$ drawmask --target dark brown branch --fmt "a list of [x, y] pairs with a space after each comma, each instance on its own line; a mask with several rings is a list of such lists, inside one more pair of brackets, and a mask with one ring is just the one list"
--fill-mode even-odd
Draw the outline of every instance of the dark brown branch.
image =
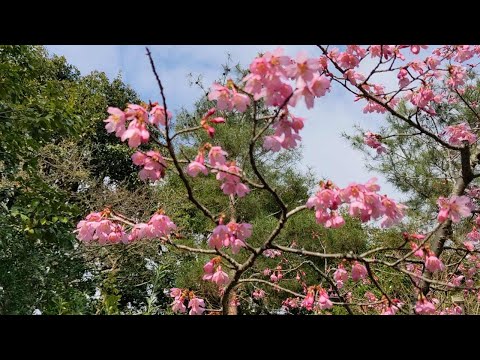
[[[428, 136], [443, 146], [449, 149], [456, 150], [460, 150], [460, 147], [453, 146], [443, 140], [436, 135], [427, 130], [418, 124], [414, 122], [409, 118], [399, 113], [389, 105], [385, 103], [378, 99], [367, 91], [359, 84], [354, 86], [363, 94], [363, 98], [369, 99], [385, 108], [389, 112], [394, 116], [402, 120], [418, 130], [427, 136]], [[335, 67], [338, 71], [344, 74], [345, 72], [328, 54], [328, 53], [324, 47], [320, 45], [317, 45], [323, 53]], [[345, 85], [341, 85], [350, 90], [346, 84]]]
[[[192, 189], [177, 159], [169, 133], [169, 128], [170, 128], [167, 115], [165, 117], [166, 126], [165, 132], [168, 149], [171, 157], [181, 179], [187, 191], [189, 200], [207, 217], [217, 225], [218, 221], [209, 210], [194, 197]], [[156, 69], [150, 50], [146, 48], [148, 57], [154, 74], [158, 85], [159, 86], [164, 108], [165, 113], [168, 114], [167, 109], [166, 96], [165, 98], [164, 89], [162, 83], [157, 73]]]
[[478, 120], [480, 120], [480, 116], [477, 112], [463, 96], [459, 93], [457, 89], [454, 89], [455, 93], [459, 96], [463, 103], [468, 107]]
[[320, 274], [330, 285], [334, 290], [338, 297], [342, 302], [342, 303], [338, 305], [342, 305], [347, 311], [350, 315], [353, 315], [353, 312], [350, 307], [343, 295], [341, 293], [336, 284], [328, 275], [315, 265], [312, 261], [308, 260], [304, 262], [308, 264], [312, 267], [312, 268]]
[[242, 283], [255, 282], [265, 284], [270, 286], [274, 288], [285, 292], [297, 297], [304, 298], [305, 298], [305, 295], [300, 294], [293, 291], [289, 289], [282, 287], [278, 284], [272, 283], [266, 280], [253, 278], [249, 278], [245, 279], [242, 279], [238, 280], [238, 283]]

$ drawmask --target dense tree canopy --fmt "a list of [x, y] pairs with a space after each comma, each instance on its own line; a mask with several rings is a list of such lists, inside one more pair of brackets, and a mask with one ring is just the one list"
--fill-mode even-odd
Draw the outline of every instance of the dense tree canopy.
[[[180, 313], [201, 314], [391, 314], [478, 313], [478, 244], [477, 217], [479, 152], [477, 148], [479, 88], [475, 68], [480, 46], [441, 46], [432, 51], [421, 45], [350, 45], [341, 50], [319, 45], [321, 57], [287, 56], [280, 50], [257, 55], [248, 68], [223, 66], [223, 73], [189, 111], [169, 108], [161, 80], [149, 51], [153, 81], [159, 85], [160, 95], [156, 102], [145, 101], [119, 77], [112, 80], [98, 71], [84, 76], [62, 57], [50, 56], [41, 46], [0, 46], [0, 278], [0, 314], [167, 314]], [[375, 179], [341, 188], [335, 185], [335, 179], [321, 179], [297, 166], [302, 159], [301, 136], [305, 119], [295, 116], [295, 107], [303, 101], [309, 109], [334, 86], [341, 87], [365, 104], [364, 113], [384, 113], [385, 119], [377, 133], [358, 128], [344, 137], [365, 154], [368, 169], [380, 173], [409, 198], [404, 205], [383, 194]], [[381, 84], [379, 75], [395, 75], [399, 85], [391, 89]]]

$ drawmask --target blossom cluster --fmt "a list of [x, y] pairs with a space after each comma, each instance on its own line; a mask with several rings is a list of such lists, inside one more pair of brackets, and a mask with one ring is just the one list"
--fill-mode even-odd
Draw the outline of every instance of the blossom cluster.
[[207, 176], [208, 170], [205, 164], [205, 158], [204, 153], [205, 149], [209, 148], [208, 159], [210, 167], [212, 167], [212, 173], [216, 173], [216, 179], [222, 182], [221, 189], [225, 195], [236, 195], [240, 197], [243, 197], [251, 191], [248, 186], [241, 182], [242, 170], [238, 167], [234, 161], [228, 162], [225, 157], [229, 155], [219, 146], [212, 146], [209, 144], [205, 144], [199, 151], [194, 161], [189, 163], [186, 169], [186, 173], [190, 176], [195, 177], [202, 173]]
[[222, 270], [221, 261], [221, 257], [215, 257], [205, 264], [203, 268], [204, 271], [203, 280], [210, 281], [215, 283], [219, 286], [222, 286], [228, 284], [229, 280], [228, 274]]
[[110, 210], [107, 209], [101, 212], [93, 212], [86, 216], [85, 220], [81, 220], [77, 225], [77, 239], [86, 243], [96, 241], [101, 245], [121, 243], [128, 243], [142, 239], [150, 239], [166, 237], [176, 230], [176, 226], [168, 216], [164, 215], [162, 211], [155, 213], [147, 223], [138, 223], [132, 226], [130, 233], [127, 233], [124, 226], [117, 223], [110, 216]]
[[[172, 310], [176, 313], [187, 313], [187, 306], [189, 311], [189, 315], [202, 315], [205, 310], [205, 304], [203, 299], [196, 297], [193, 291], [189, 291], [185, 289], [176, 288], [172, 288], [169, 293], [170, 297], [174, 298], [174, 302], [171, 304]], [[185, 301], [189, 301], [186, 307], [185, 305]]]
[[345, 188], [341, 189], [334, 185], [331, 181], [323, 182], [320, 185], [321, 189], [313, 196], [308, 199], [306, 206], [309, 208], [315, 208], [315, 215], [317, 222], [328, 228], [337, 228], [342, 226], [346, 223], [343, 217], [338, 211], [339, 207], [343, 204], [348, 204], [349, 210], [349, 214], [353, 217], [359, 218], [363, 223], [373, 219], [381, 219], [380, 223], [382, 227], [388, 227], [398, 223], [403, 218], [404, 214], [405, 206], [397, 203], [385, 195], [380, 195], [376, 193], [381, 189], [376, 183], [376, 178], [372, 178], [365, 184], [352, 183]]
[[209, 238], [208, 243], [209, 247], [219, 249], [223, 247], [230, 247], [234, 254], [238, 253], [239, 249], [246, 246], [244, 241], [252, 235], [252, 225], [248, 223], [237, 223], [232, 221], [225, 225], [223, 223], [223, 219], [221, 219], [219, 224], [213, 231]]

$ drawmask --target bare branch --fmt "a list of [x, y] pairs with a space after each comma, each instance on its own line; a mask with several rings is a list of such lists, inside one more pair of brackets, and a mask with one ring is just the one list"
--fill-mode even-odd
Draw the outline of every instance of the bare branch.
[[[165, 128], [165, 134], [167, 142], [168, 149], [171, 157], [181, 179], [187, 191], [189, 200], [207, 217], [213, 222], [217, 224], [218, 221], [209, 210], [194, 197], [192, 189], [176, 157], [175, 151], [169, 134], [169, 125], [168, 116], [165, 116], [165, 120], [166, 124]], [[150, 50], [146, 48], [148, 57], [154, 74], [158, 85], [159, 86], [164, 108], [165, 114], [167, 114], [167, 107], [166, 98], [164, 93], [164, 89], [161, 81], [157, 73], [156, 69]]]

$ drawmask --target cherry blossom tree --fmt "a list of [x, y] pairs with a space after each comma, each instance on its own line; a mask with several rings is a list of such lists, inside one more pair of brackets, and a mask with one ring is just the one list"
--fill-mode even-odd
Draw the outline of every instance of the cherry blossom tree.
[[[196, 126], [178, 128], [170, 111], [162, 82], [148, 48], [147, 53], [160, 94], [158, 103], [128, 104], [125, 109], [109, 108], [105, 128], [134, 150], [131, 161], [139, 167], [139, 177], [146, 182], [158, 181], [167, 176], [178, 176], [186, 190], [188, 199], [211, 224], [211, 232], [207, 240], [195, 246], [186, 245], [182, 239], [182, 231], [161, 208], [145, 222], [139, 222], [110, 208], [89, 214], [77, 225], [77, 238], [87, 244], [125, 246], [138, 241], [160, 240], [163, 245], [179, 251], [208, 255], [211, 259], [203, 265], [203, 276], [198, 281], [211, 282], [216, 288], [221, 307], [213, 308], [192, 289], [171, 288], [169, 292], [174, 312], [195, 315], [207, 313], [236, 314], [245, 292], [256, 301], [264, 301], [272, 290], [284, 295], [283, 312], [331, 313], [338, 307], [348, 313], [403, 314], [458, 314], [466, 312], [450, 295], [460, 293], [466, 299], [478, 300], [477, 270], [480, 266], [477, 247], [480, 237], [475, 227], [459, 244], [445, 245], [459, 227], [471, 222], [480, 222], [475, 216], [478, 189], [474, 181], [480, 174], [476, 168], [480, 159], [477, 147], [477, 127], [462, 121], [446, 125], [445, 116], [454, 116], [455, 108], [445, 115], [445, 104], [460, 104], [474, 117], [476, 125], [480, 119], [477, 103], [468, 96], [474, 84], [480, 46], [440, 46], [432, 49], [424, 45], [348, 45], [341, 50], [330, 46], [318, 45], [320, 56], [309, 57], [306, 51], [292, 57], [280, 49], [262, 54], [252, 60], [247, 74], [239, 81], [228, 80], [212, 84], [207, 98], [216, 105], [198, 119]], [[266, 180], [256, 155], [258, 149], [275, 153], [299, 147], [305, 119], [294, 114], [296, 106], [303, 102], [310, 109], [332, 90], [335, 85], [352, 94], [352, 100], [364, 103], [363, 113], [387, 114], [403, 125], [399, 131], [384, 136], [370, 131], [364, 133], [364, 143], [380, 156], [391, 151], [384, 142], [387, 137], [420, 138], [452, 154], [452, 183], [447, 192], [434, 200], [438, 207], [435, 219], [418, 225], [412, 219], [408, 207], [383, 194], [375, 178], [363, 183], [352, 182], [344, 188], [335, 185], [335, 178], [321, 182], [304, 204], [294, 207], [288, 206], [275, 187]], [[300, 242], [279, 242], [279, 236], [299, 213], [313, 211], [318, 226], [333, 229], [342, 228], [348, 216], [381, 229], [393, 229], [393, 246], [386, 241], [363, 252], [332, 253], [313, 251]], [[276, 224], [258, 246], [249, 241], [257, 230], [252, 224], [240, 221], [236, 214], [236, 201], [265, 191], [276, 202], [277, 211]], [[229, 157], [222, 144], [214, 142], [217, 127], [228, 127], [230, 114], [243, 113], [252, 129], [245, 154], [252, 174], [245, 172], [246, 163]], [[199, 200], [192, 182], [210, 176], [218, 180], [218, 188], [230, 201], [230, 211], [217, 213]], [[195, 132], [206, 132], [211, 140], [202, 144], [193, 159], [181, 150], [182, 137]], [[285, 260], [288, 253], [289, 261], [280, 261], [275, 268], [256, 269], [261, 257]], [[400, 278], [405, 285], [402, 293], [388, 285], [392, 278]], [[304, 272], [307, 267], [318, 275], [316, 283], [307, 283]], [[398, 83], [393, 87], [381, 82], [388, 75], [397, 77]], [[268, 107], [267, 115], [258, 113], [261, 106]], [[301, 290], [292, 290], [291, 282], [296, 282]], [[325, 268], [318, 267], [318, 260], [325, 261]]]

